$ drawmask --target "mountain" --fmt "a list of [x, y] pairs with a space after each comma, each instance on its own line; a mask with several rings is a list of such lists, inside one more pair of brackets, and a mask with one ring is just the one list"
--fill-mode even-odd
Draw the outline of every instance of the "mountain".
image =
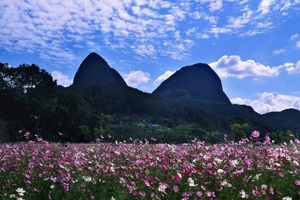
[[107, 63], [101, 56], [96, 53], [92, 52], [94, 53], [91, 53], [84, 59], [75, 75], [73, 83], [73, 86], [91, 85], [94, 84], [101, 84], [116, 85], [127, 86], [126, 82], [124, 80], [118, 72], [114, 69], [110, 67]]
[[231, 104], [229, 99], [223, 90], [220, 78], [218, 76], [212, 69], [209, 65], [200, 63], [189, 66], [183, 67], [163, 82], [161, 84], [156, 90], [154, 90], [152, 94], [161, 96], [173, 99], [180, 99], [184, 98], [193, 99], [201, 99], [209, 101], [218, 102], [229, 104]]
[[269, 125], [275, 130], [296, 130], [300, 131], [300, 124], [298, 123], [300, 120], [300, 111], [295, 109], [286, 109], [280, 112], [273, 112], [267, 113], [262, 115], [263, 120], [268, 122]]

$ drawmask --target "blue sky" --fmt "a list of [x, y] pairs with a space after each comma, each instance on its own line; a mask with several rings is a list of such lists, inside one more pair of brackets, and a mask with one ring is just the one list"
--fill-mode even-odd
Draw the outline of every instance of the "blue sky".
[[74, 76], [82, 60], [91, 52], [96, 52], [100, 55], [123, 76], [128, 85], [150, 93], [165, 79], [181, 67], [198, 63], [207, 63], [215, 70], [222, 80], [224, 90], [233, 103], [251, 105], [257, 112], [262, 113], [273, 111], [280, 111], [287, 108], [300, 108], [300, 0], [178, 0], [174, 1], [156, 0], [56, 0], [0, 0], [0, 62], [9, 64], [14, 67], [24, 63], [30, 64], [34, 63], [47, 70], [62, 85], [66, 86], [71, 84]]

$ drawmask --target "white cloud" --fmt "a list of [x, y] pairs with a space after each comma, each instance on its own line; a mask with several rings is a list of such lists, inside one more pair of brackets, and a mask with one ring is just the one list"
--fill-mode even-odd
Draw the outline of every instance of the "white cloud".
[[[226, 34], [250, 36], [265, 32], [272, 28], [271, 20], [278, 16], [283, 18], [280, 8], [284, 8], [285, 13], [294, 13], [289, 10], [297, 10], [300, 1], [277, 1], [278, 9], [273, 8], [275, 0], [264, 0], [260, 2], [229, 0], [200, 0], [190, 1], [182, 0], [178, 1], [164, 0], [126, 0], [122, 1], [114, 0], [105, 0], [101, 1], [89, 0], [63, 1], [59, 0], [43, 1], [38, 0], [18, 1], [1, 0], [0, 5], [0, 50], [15, 53], [29, 52], [37, 55], [53, 64], [71, 64], [77, 57], [77, 48], [86, 49], [90, 51], [99, 51], [103, 46], [111, 50], [120, 49], [126, 49], [126, 53], [132, 53], [146, 57], [166, 55], [174, 59], [183, 59], [188, 57], [191, 49], [196, 41], [188, 42], [195, 35], [197, 40], [212, 38], [212, 34], [217, 37], [221, 34]], [[177, 31], [181, 31], [181, 38], [174, 41], [173, 37]], [[274, 17], [261, 17], [261, 13], [266, 14], [271, 12]], [[260, 12], [253, 12], [253, 7], [257, 7]], [[228, 24], [223, 25], [227, 20]], [[280, 23], [279, 19], [276, 24]], [[164, 44], [171, 44], [170, 46]]]
[[210, 9], [211, 11], [220, 10], [221, 9], [223, 5], [223, 1], [221, 0], [213, 0], [212, 2], [211, 0]]
[[159, 51], [165, 56], [170, 56], [172, 59], [177, 60], [182, 60], [188, 57], [189, 55], [186, 53], [185, 53], [189, 48], [190, 50], [195, 43], [193, 41], [189, 39], [185, 39], [177, 38], [179, 40], [180, 44], [177, 43], [173, 41], [167, 41], [162, 44], [166, 47], [162, 50]]
[[64, 86], [65, 87], [70, 86], [73, 82], [73, 80], [69, 78], [69, 76], [62, 73], [63, 72], [57, 71], [52, 71], [51, 74], [54, 80], [57, 80], [57, 84], [60, 85]]
[[156, 85], [158, 85], [168, 78], [176, 72], [174, 71], [166, 71], [165, 73], [161, 75], [154, 81], [154, 85], [158, 86]]
[[296, 96], [280, 94], [278, 94], [270, 92], [265, 92], [261, 94], [260, 93], [259, 99], [253, 100], [248, 99], [236, 98], [231, 99], [232, 104], [242, 104], [249, 105], [257, 112], [261, 114], [274, 111], [281, 111], [285, 109], [291, 108], [300, 109], [300, 97]]
[[131, 47], [134, 51], [135, 52], [140, 55], [145, 56], [151, 56], [155, 54], [156, 52], [155, 48], [154, 47], [152, 44], [140, 44], [142, 45], [132, 46]]
[[284, 67], [285, 67], [287, 72], [289, 73], [287, 74], [293, 74], [300, 73], [300, 59], [296, 64], [292, 63], [286, 63], [281, 66]]
[[263, 14], [265, 14], [269, 13], [270, 9], [270, 6], [275, 3], [275, 0], [261, 0], [258, 10], [259, 11]]
[[222, 8], [223, 4], [223, 0], [200, 0], [202, 4], [203, 3], [209, 3], [209, 7], [210, 11], [214, 11], [219, 10]]
[[210, 33], [214, 34], [216, 38], [217, 37], [218, 37], [219, 34], [229, 33], [233, 31], [232, 30], [228, 28], [218, 27], [213, 27], [210, 29]]
[[196, 36], [198, 38], [205, 39], [209, 39], [210, 38], [208, 34], [202, 33], [197, 33]]
[[251, 19], [253, 12], [254, 11], [248, 10], [245, 12], [244, 12], [242, 16], [236, 17], [232, 17], [228, 19], [230, 20], [228, 20], [230, 24], [229, 23], [228, 27], [236, 28], [240, 28], [244, 27], [247, 23], [251, 22]]
[[299, 37], [299, 34], [296, 34], [292, 35], [290, 39], [293, 40]]
[[125, 74], [124, 75], [124, 79], [129, 86], [134, 87], [138, 87], [140, 84], [149, 82], [150, 78], [150, 74], [149, 73], [138, 70], [139, 71], [130, 71], [129, 73]]
[[300, 48], [300, 40], [296, 43], [296, 47], [299, 48]]
[[196, 28], [192, 27], [194, 28], [190, 28], [185, 32], [187, 36], [188, 35], [189, 36], [196, 31]]
[[286, 50], [284, 49], [277, 49], [273, 51], [273, 54], [281, 54], [286, 52]]
[[244, 4], [248, 2], [248, 0], [240, 0], [239, 3], [240, 5]]
[[247, 77], [267, 76], [268, 77], [278, 76], [282, 67], [283, 66], [275, 67], [266, 66], [260, 63], [257, 63], [253, 60], [248, 60], [244, 61], [237, 55], [230, 55], [232, 56], [223, 55], [218, 61], [211, 63], [210, 64], [210, 65], [216, 72], [219, 76], [224, 78], [233, 77], [241, 79]]
[[[168, 36], [176, 31], [176, 27], [179, 22], [185, 19], [187, 9], [171, 2], [154, 0], [148, 1], [141, 0], [137, 1], [94, 1], [90, 0], [64, 1], [57, 0], [47, 1], [32, 0], [30, 1], [0, 1], [1, 14], [0, 19], [0, 34], [1, 36], [0, 47], [11, 52], [21, 52], [25, 51], [38, 53], [44, 59], [61, 59], [63, 56], [57, 50], [68, 52], [73, 54], [73, 59], [68, 60], [70, 63], [74, 60], [76, 52], [67, 48], [70, 43], [74, 43], [70, 46], [86, 46], [91, 51], [99, 50], [99, 43], [109, 38], [111, 45], [107, 47], [114, 49], [122, 38], [122, 48], [128, 48], [133, 44], [138, 50], [132, 49], [134, 53], [152, 56], [156, 48], [163, 43], [158, 40], [168, 41], [172, 40]], [[177, 52], [185, 54], [188, 49], [184, 48], [182, 52]], [[182, 45], [183, 41], [177, 41], [178, 45]]]

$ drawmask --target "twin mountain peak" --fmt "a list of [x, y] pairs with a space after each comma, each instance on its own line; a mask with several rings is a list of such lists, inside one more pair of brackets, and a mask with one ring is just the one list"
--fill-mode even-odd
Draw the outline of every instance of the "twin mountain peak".
[[[221, 80], [211, 67], [206, 64], [199, 63], [189, 66], [183, 67], [167, 79], [161, 83], [159, 87], [153, 91], [152, 95], [157, 95], [163, 97], [175, 99], [180, 98], [201, 99], [209, 101], [231, 104], [229, 99], [223, 90]], [[97, 84], [114, 85], [118, 85], [128, 87], [121, 75], [114, 69], [110, 67], [106, 61], [99, 55], [95, 52], [91, 53], [84, 59], [74, 77], [73, 86], [80, 86]]]

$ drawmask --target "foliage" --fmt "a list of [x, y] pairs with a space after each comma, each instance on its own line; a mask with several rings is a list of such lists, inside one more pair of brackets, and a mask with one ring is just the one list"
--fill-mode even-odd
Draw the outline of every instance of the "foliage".
[[235, 141], [238, 141], [245, 137], [246, 135], [245, 131], [248, 129], [249, 129], [249, 125], [246, 123], [243, 124], [235, 123], [230, 126], [233, 133], [235, 137]]

